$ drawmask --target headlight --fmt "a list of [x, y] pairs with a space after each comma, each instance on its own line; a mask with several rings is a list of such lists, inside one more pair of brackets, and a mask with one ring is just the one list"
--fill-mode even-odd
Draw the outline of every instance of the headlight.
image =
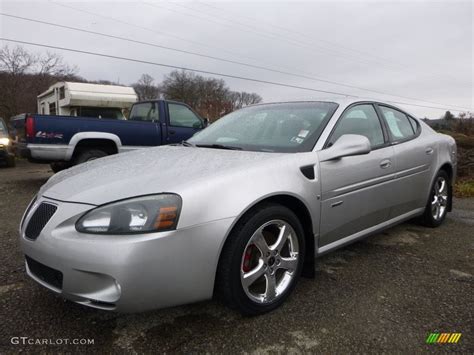
[[0, 138], [0, 145], [8, 146], [10, 142], [9, 138]]
[[173, 194], [160, 194], [133, 198], [115, 202], [98, 207], [88, 212], [79, 219], [76, 224], [76, 230], [83, 233], [102, 234], [132, 234], [147, 233], [177, 229], [176, 228], [182, 204], [180, 196]]

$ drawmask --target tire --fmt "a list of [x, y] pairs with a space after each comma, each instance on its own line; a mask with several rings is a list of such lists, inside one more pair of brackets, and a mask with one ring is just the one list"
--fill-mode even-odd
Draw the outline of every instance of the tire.
[[452, 197], [452, 192], [451, 181], [448, 175], [444, 170], [440, 170], [436, 176], [430, 191], [429, 198], [424, 213], [421, 218], [421, 223], [425, 226], [434, 228], [440, 226], [445, 219], [448, 211], [449, 202]]
[[75, 157], [74, 163], [75, 165], [94, 160], [108, 155], [107, 153], [101, 150], [97, 149], [90, 149], [86, 150], [83, 150], [78, 153], [76, 159]]
[[[236, 309], [245, 315], [258, 315], [274, 310], [282, 304], [291, 293], [295, 287], [302, 270], [305, 252], [305, 242], [303, 228], [297, 216], [289, 209], [281, 205], [265, 203], [246, 213], [236, 225], [226, 241], [220, 257], [216, 278], [215, 297], [231, 308]], [[284, 225], [285, 233], [284, 243], [277, 243]], [[261, 275], [254, 279], [250, 275]], [[266, 235], [262, 238], [258, 238], [258, 235]], [[261, 230], [264, 234], [257, 234]]]
[[70, 167], [71, 167], [70, 163], [60, 162], [55, 162], [50, 164], [50, 167], [54, 173], [57, 173], [61, 171], [69, 168]]

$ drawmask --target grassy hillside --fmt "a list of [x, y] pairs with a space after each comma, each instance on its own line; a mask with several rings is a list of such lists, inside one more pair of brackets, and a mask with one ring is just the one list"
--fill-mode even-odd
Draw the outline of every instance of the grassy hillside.
[[[439, 132], [450, 135], [456, 140], [458, 151], [458, 165], [457, 180], [453, 190], [456, 197], [474, 197], [474, 120], [472, 119], [456, 119], [448, 124], [443, 124], [441, 129], [438, 129]], [[433, 128], [438, 128], [439, 122], [436, 122]]]

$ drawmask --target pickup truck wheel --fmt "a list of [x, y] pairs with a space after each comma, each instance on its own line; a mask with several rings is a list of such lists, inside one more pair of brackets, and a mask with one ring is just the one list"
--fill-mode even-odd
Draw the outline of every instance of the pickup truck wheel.
[[245, 215], [238, 223], [229, 236], [223, 249], [220, 259], [216, 277], [215, 295], [228, 306], [237, 310], [246, 315], [256, 315], [268, 312], [280, 306], [291, 293], [295, 287], [302, 270], [305, 247], [304, 232], [298, 217], [286, 207], [276, 204], [263, 204]]
[[90, 149], [86, 150], [80, 151], [74, 161], [76, 165], [79, 164], [89, 161], [91, 161], [108, 155], [107, 153], [101, 150], [97, 149]]

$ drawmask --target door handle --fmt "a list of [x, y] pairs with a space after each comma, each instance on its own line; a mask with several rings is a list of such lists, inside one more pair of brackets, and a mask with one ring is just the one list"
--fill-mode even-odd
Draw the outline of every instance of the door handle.
[[169, 135], [174, 135], [176, 132], [177, 131], [171, 130], [168, 131]]
[[429, 147], [428, 146], [425, 150], [425, 152], [427, 155], [431, 155], [433, 152], [434, 151], [433, 148]]
[[391, 160], [387, 159], [380, 161], [380, 167], [383, 169], [389, 168], [391, 165]]
[[335, 207], [339, 206], [343, 204], [343, 201], [338, 201], [336, 202], [331, 204], [331, 207]]

